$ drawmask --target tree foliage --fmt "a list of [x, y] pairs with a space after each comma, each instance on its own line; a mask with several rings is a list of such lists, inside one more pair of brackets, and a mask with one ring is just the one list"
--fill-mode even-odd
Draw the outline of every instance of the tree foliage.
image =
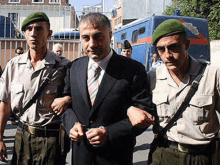
[[180, 12], [182, 16], [186, 16], [198, 18], [204, 18], [208, 20], [208, 24], [210, 40], [216, 40], [220, 39], [220, 0], [172, 0], [173, 3], [172, 6], [167, 7], [166, 11], [163, 13], [166, 15], [173, 15], [174, 10], [180, 10]]

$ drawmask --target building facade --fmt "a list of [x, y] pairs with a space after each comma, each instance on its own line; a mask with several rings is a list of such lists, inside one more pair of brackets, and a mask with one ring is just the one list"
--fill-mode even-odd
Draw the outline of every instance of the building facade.
[[[32, 13], [41, 11], [46, 13], [50, 19], [51, 29], [54, 33], [64, 31], [69, 31], [78, 27], [78, 19], [75, 13], [74, 7], [69, 5], [69, 0], [0, 0], [0, 64], [3, 69], [9, 60], [15, 56], [15, 49], [18, 47], [23, 47], [25, 52], [29, 49], [27, 44], [26, 39], [22, 38], [21, 25], [25, 18]], [[48, 40], [47, 48], [51, 50], [54, 44], [59, 43], [63, 45], [63, 55], [71, 61], [81, 56], [81, 47], [80, 40], [79, 39], [75, 40]]]
[[74, 7], [69, 5], [68, 0], [1, 0], [0, 3], [0, 15], [3, 16], [11, 18], [10, 20], [13, 22], [17, 29], [21, 30], [21, 26], [24, 19], [31, 13], [40, 11], [45, 12], [48, 16], [50, 20], [51, 25], [51, 29], [55, 32], [59, 32], [59, 31], [67, 29], [76, 28], [78, 25], [78, 21], [77, 17], [75, 13]]
[[158, 15], [160, 15], [165, 11], [166, 7], [166, 6], [170, 6], [172, 4], [172, 0], [117, 0], [117, 4], [112, 11], [112, 25], [113, 31], [119, 28], [124, 25], [129, 23], [137, 19], [140, 19], [152, 16], [153, 14]]
[[93, 12], [97, 12], [102, 13], [103, 9], [102, 7], [102, 3], [92, 6], [88, 5], [85, 5], [81, 8], [83, 9], [79, 9], [83, 11], [80, 11], [79, 20], [81, 20], [83, 16], [89, 13]]

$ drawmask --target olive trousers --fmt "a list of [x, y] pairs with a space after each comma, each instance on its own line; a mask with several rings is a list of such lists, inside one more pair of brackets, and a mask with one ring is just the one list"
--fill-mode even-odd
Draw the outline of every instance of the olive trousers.
[[153, 154], [152, 157], [152, 163], [149, 165], [212, 165], [212, 151], [207, 151], [207, 154], [199, 154], [201, 155], [195, 154], [190, 154], [178, 151], [178, 150], [171, 147], [163, 148], [165, 147], [157, 147], [157, 148]]
[[65, 165], [66, 155], [67, 154], [61, 154], [61, 151], [59, 143], [59, 137], [39, 137], [35, 135], [31, 134], [27, 131], [25, 131], [18, 127], [15, 137], [15, 141], [13, 155], [11, 165]]

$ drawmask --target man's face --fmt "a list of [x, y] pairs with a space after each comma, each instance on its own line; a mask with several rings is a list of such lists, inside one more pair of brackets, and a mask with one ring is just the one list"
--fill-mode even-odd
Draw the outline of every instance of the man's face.
[[187, 56], [187, 51], [189, 47], [189, 40], [188, 40], [185, 42], [181, 39], [179, 35], [172, 35], [174, 36], [169, 36], [161, 38], [158, 42], [156, 46], [159, 54], [162, 60], [166, 66], [168, 70], [173, 71], [179, 70], [185, 67], [187, 60], [188, 54]]
[[29, 44], [30, 49], [37, 50], [42, 49], [46, 49], [47, 45], [47, 40], [51, 37], [52, 33], [52, 31], [47, 29], [47, 23], [45, 22], [34, 22], [36, 23], [32, 23], [27, 26], [25, 32], [25, 36], [27, 40], [28, 46]]
[[54, 52], [55, 53], [59, 55], [60, 56], [62, 56], [62, 52], [63, 52], [61, 47], [56, 46]]
[[131, 58], [132, 54], [132, 52], [131, 48], [127, 49], [122, 49], [121, 51], [121, 55]]
[[156, 62], [157, 62], [158, 58], [158, 56], [155, 52], [152, 57], [153, 61]]
[[109, 27], [101, 25], [94, 25], [85, 23], [81, 23], [79, 30], [80, 30], [80, 34], [83, 50], [90, 58], [97, 62], [104, 58], [109, 54], [110, 50], [110, 45], [112, 33]]

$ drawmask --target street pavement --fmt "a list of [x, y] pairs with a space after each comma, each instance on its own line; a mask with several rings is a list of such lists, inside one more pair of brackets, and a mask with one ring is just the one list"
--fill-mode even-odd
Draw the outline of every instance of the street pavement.
[[[153, 135], [151, 127], [150, 127], [143, 133], [137, 137], [137, 141], [134, 151], [133, 165], [147, 165], [147, 158], [150, 146], [150, 143], [153, 139]], [[13, 149], [14, 143], [14, 138], [17, 126], [18, 125], [13, 125], [8, 122], [6, 126], [5, 132], [4, 135], [5, 136], [4, 141], [7, 147], [8, 158], [8, 162], [4, 162], [0, 161], [0, 165], [10, 165], [10, 163], [12, 156]], [[66, 164], [69, 165], [71, 165], [71, 151], [70, 151], [67, 156], [67, 160]]]

